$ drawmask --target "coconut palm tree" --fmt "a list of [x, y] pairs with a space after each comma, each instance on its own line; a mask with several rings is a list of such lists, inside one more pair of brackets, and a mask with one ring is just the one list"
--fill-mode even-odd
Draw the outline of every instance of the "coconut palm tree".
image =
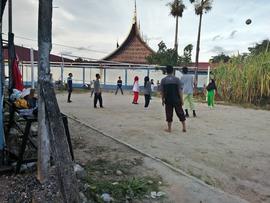
[[213, 0], [190, 0], [190, 1], [194, 6], [195, 10], [195, 14], [199, 16], [199, 24], [197, 40], [196, 54], [196, 58], [195, 65], [196, 67], [195, 74], [196, 82], [198, 79], [198, 66], [199, 60], [200, 44], [201, 30], [202, 18], [203, 14], [209, 12], [212, 8], [212, 6]]
[[185, 6], [182, 0], [173, 0], [172, 2], [168, 3], [168, 5], [170, 8], [170, 15], [171, 15], [176, 18], [176, 22], [175, 37], [175, 41], [174, 48], [176, 52], [176, 55], [178, 55], [178, 23], [179, 25], [178, 21], [179, 17], [182, 17], [185, 7]]

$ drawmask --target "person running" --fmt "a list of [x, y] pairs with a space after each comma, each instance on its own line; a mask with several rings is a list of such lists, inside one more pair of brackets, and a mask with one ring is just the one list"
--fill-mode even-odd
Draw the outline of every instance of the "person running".
[[208, 107], [213, 108], [214, 106], [214, 102], [215, 92], [217, 89], [215, 82], [215, 80], [213, 79], [211, 79], [209, 84], [208, 84], [206, 88], [207, 92], [207, 95]]
[[194, 79], [193, 75], [189, 75], [188, 73], [188, 69], [187, 67], [183, 67], [182, 70], [183, 75], [181, 79], [181, 81], [183, 85], [183, 96], [184, 100], [185, 114], [186, 117], [189, 117], [188, 109], [190, 109], [193, 113], [193, 117], [196, 117], [195, 107], [193, 99], [194, 80]]
[[151, 81], [150, 83], [149, 78], [147, 75], [144, 79], [144, 92], [145, 102], [145, 106], [143, 107], [147, 108], [149, 105], [151, 98], [152, 89], [151, 88]]
[[168, 127], [165, 131], [170, 132], [171, 132], [171, 128], [173, 119], [173, 111], [174, 109], [179, 119], [182, 124], [182, 131], [186, 133], [185, 115], [182, 107], [183, 103], [182, 86], [180, 79], [174, 76], [173, 75], [173, 67], [171, 66], [167, 66], [166, 68], [167, 76], [161, 80], [160, 88], [161, 92], [162, 100], [163, 107], [165, 103], [165, 105], [166, 119]]
[[67, 85], [68, 97], [67, 102], [69, 103], [73, 102], [71, 100], [71, 94], [73, 90], [73, 86], [72, 81], [73, 74], [71, 73], [69, 73], [68, 76], [67, 81]]
[[139, 77], [137, 76], [135, 76], [134, 81], [133, 87], [133, 91], [134, 95], [132, 104], [138, 104], [139, 92]]
[[103, 103], [101, 91], [100, 83], [99, 79], [100, 81], [100, 74], [96, 74], [96, 80], [94, 82], [94, 108], [97, 108], [97, 101], [99, 101], [100, 108], [103, 108]]
[[117, 94], [119, 89], [120, 89], [122, 96], [123, 94], [122, 85], [122, 81], [120, 75], [117, 82], [117, 88], [115, 94], [116, 96]]

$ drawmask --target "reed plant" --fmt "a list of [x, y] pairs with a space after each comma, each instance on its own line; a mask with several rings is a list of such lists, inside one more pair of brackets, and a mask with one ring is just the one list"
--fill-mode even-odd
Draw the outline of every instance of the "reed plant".
[[257, 55], [237, 56], [232, 57], [230, 61], [226, 63], [221, 63], [217, 65], [213, 72], [216, 82], [218, 89], [219, 94], [222, 96], [223, 100], [235, 103], [248, 103], [258, 105], [270, 104], [270, 52], [266, 53], [261, 53]]

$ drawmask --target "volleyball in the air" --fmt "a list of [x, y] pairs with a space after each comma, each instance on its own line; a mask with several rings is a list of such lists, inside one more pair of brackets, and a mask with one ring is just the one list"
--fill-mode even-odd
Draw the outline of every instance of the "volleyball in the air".
[[252, 21], [251, 19], [247, 19], [246, 22], [247, 25], [249, 25], [253, 22]]

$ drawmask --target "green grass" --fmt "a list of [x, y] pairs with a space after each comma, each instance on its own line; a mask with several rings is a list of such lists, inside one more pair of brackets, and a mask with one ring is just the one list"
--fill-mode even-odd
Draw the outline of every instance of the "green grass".
[[[132, 172], [133, 165], [127, 160], [122, 160], [117, 162], [113, 162], [103, 159], [99, 159], [88, 163], [86, 167], [87, 175], [86, 181], [90, 186], [86, 192], [87, 197], [99, 203], [103, 202], [100, 196], [104, 193], [108, 193], [113, 197], [114, 201], [121, 203], [127, 200], [140, 200], [145, 199], [147, 194], [149, 196], [151, 191], [159, 191], [159, 182], [162, 181], [160, 177], [152, 176], [154, 177], [145, 176]], [[119, 176], [115, 174], [117, 170], [122, 170], [123, 174]], [[135, 166], [139, 166], [142, 164], [139, 160]], [[104, 173], [106, 170], [106, 174]]]
[[146, 195], [149, 195], [151, 191], [159, 191], [158, 182], [160, 180], [154, 180], [153, 178], [147, 177], [139, 177], [141, 178], [135, 177], [126, 179], [119, 181], [110, 180], [95, 179], [90, 176], [87, 179], [87, 181], [90, 186], [90, 188], [88, 188], [87, 195], [91, 197], [96, 201], [102, 203], [101, 195], [104, 193], [110, 194], [112, 198], [113, 196], [114, 202], [125, 202], [128, 198], [128, 200], [132, 200], [136, 199], [139, 200], [144, 199]]

